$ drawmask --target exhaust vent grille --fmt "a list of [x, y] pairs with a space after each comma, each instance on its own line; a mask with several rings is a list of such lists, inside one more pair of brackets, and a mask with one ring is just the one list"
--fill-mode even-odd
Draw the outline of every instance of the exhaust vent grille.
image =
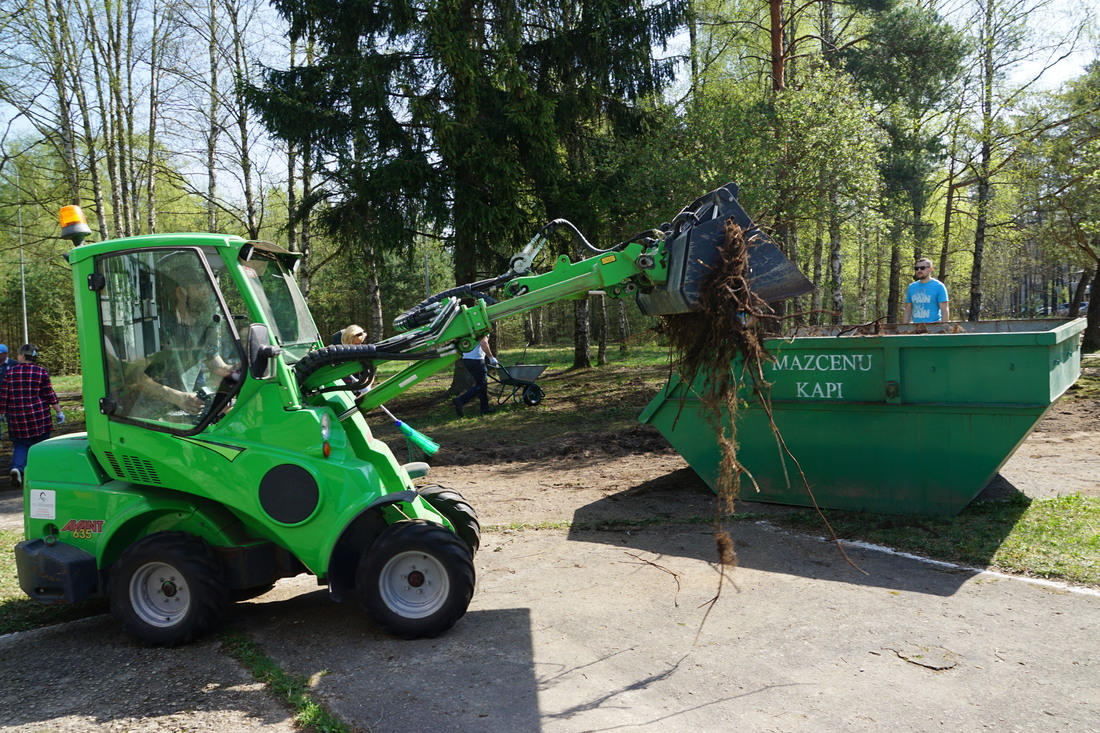
[[113, 452], [107, 451], [106, 457], [116, 477], [136, 483], [151, 485], [161, 485], [162, 483], [152, 463], [145, 459], [129, 455], [117, 455]]

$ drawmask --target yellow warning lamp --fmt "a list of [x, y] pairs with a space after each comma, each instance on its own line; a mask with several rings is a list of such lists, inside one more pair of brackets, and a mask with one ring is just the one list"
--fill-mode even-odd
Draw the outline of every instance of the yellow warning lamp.
[[76, 205], [68, 205], [62, 207], [60, 211], [60, 223], [62, 230], [61, 237], [72, 242], [74, 246], [79, 246], [85, 238], [91, 235], [91, 231], [87, 224], [86, 218], [80, 207]]

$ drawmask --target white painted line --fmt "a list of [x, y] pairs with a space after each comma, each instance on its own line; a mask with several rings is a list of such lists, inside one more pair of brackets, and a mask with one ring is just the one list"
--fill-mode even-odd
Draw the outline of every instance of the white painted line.
[[[1071, 585], [1064, 582], [1016, 575], [982, 569], [931, 559], [866, 542], [840, 539], [840, 543], [844, 546], [879, 552], [939, 567], [971, 572], [977, 575], [983, 575], [1022, 582], [1045, 587], [1053, 588], [1083, 595], [1100, 597], [1100, 589]], [[755, 523], [786, 534], [786, 530], [766, 521], [759, 521]], [[818, 536], [813, 538], [823, 542], [833, 543], [831, 538]]]

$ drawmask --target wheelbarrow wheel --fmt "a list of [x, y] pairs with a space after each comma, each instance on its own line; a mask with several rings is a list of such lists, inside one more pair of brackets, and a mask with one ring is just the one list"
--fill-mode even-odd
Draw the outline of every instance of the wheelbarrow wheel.
[[544, 396], [544, 391], [536, 384], [530, 384], [523, 391], [522, 400], [525, 405], [532, 406], [536, 406], [540, 404]]

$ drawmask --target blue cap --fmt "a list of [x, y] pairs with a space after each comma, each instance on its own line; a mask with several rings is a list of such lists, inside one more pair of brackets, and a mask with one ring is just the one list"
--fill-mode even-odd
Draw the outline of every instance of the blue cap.
[[8, 347], [4, 344], [0, 344], [0, 353], [8, 353], [9, 351]]

